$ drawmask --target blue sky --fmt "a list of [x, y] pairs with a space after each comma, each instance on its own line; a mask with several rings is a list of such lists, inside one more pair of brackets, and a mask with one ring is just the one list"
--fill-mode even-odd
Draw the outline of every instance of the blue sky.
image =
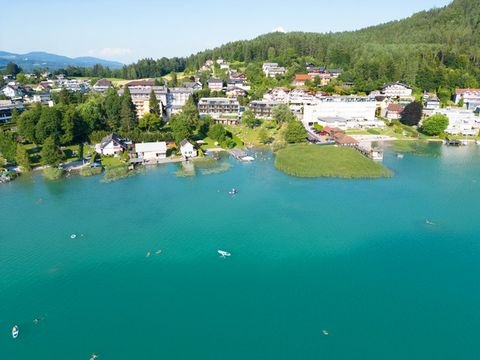
[[187, 0], [80, 0], [76, 1], [62, 0], [20, 0], [16, 1], [5, 1], [1, 6], [3, 29], [0, 33], [0, 50], [21, 53], [32, 51], [45, 51], [70, 56], [94, 56], [129, 63], [143, 57], [184, 56], [234, 40], [250, 39], [278, 28], [288, 31], [301, 31], [322, 32], [352, 30], [406, 17], [418, 11], [447, 5], [452, 0], [369, 0], [365, 1], [353, 0], [305, 0], [301, 1], [267, 0], [249, 0], [237, 1], [205, 0], [201, 1]]

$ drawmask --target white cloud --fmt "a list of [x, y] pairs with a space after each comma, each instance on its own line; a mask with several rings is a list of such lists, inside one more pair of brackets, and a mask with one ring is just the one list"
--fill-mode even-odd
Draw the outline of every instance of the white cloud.
[[273, 32], [286, 33], [286, 30], [283, 28], [285, 27], [279, 26], [275, 28], [271, 31]]
[[103, 48], [99, 50], [93, 49], [89, 50], [88, 53], [91, 56], [98, 56], [108, 58], [118, 58], [127, 57], [131, 55], [133, 51], [129, 48]]

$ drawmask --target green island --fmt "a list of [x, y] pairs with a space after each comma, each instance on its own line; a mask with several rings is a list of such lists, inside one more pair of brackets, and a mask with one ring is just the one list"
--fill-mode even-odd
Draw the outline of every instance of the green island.
[[392, 177], [392, 172], [381, 164], [367, 158], [354, 149], [346, 147], [324, 146], [318, 146], [306, 144], [294, 144], [280, 150], [276, 154], [275, 163], [275, 167], [287, 174], [292, 176], [308, 178], [325, 177], [350, 178], [371, 178]]

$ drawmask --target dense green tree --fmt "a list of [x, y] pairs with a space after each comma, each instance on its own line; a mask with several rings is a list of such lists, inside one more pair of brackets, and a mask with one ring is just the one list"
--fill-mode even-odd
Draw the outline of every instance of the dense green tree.
[[159, 117], [161, 115], [160, 112], [160, 105], [158, 100], [153, 89], [152, 89], [150, 94], [149, 103], [149, 111], [150, 113]]
[[276, 122], [278, 125], [295, 120], [295, 118], [287, 104], [281, 104], [276, 106], [275, 106], [272, 111], [272, 117]]
[[3, 157], [4, 158], [9, 161], [13, 161], [15, 160], [16, 152], [16, 143], [15, 134], [9, 131], [6, 131], [0, 130], [0, 153]]
[[55, 106], [56, 107], [43, 107], [41, 113], [40, 118], [35, 128], [35, 139], [41, 143], [42, 143], [49, 137], [54, 137], [58, 142], [61, 137], [62, 133], [61, 122], [62, 124], [62, 114], [59, 107]]
[[106, 110], [105, 112], [104, 108], [104, 101], [106, 101], [101, 97], [97, 95], [94, 96], [90, 96], [86, 102], [78, 106], [79, 111], [81, 116], [85, 122], [88, 127], [89, 132], [97, 130], [108, 130]]
[[162, 121], [160, 117], [156, 114], [150, 113], [145, 113], [143, 117], [139, 119], [139, 123], [138, 125], [141, 129], [149, 131], [153, 131], [157, 130], [161, 127]]
[[104, 100], [104, 105], [106, 120], [108, 126], [110, 130], [114, 131], [118, 131], [120, 128], [120, 115], [122, 104], [122, 99], [114, 88], [109, 88], [106, 93]]
[[31, 164], [29, 155], [25, 147], [21, 144], [17, 144], [16, 148], [16, 152], [15, 161], [16, 162], [18, 166], [20, 166], [22, 171], [27, 172], [31, 170]]
[[423, 111], [423, 107], [422, 103], [418, 102], [412, 102], [406, 106], [401, 115], [401, 117], [400, 122], [405, 125], [413, 126], [418, 125], [422, 117]]
[[178, 76], [176, 72], [172, 72], [171, 75], [171, 79], [168, 83], [169, 87], [177, 87], [178, 85]]
[[15, 76], [23, 70], [15, 63], [11, 62], [10, 62], [8, 63], [7, 63], [4, 73], [8, 75], [12, 75]]
[[307, 134], [305, 129], [303, 125], [300, 121], [289, 121], [287, 127], [285, 133], [284, 132], [285, 141], [289, 143], [298, 143], [303, 142], [307, 139]]
[[246, 110], [242, 115], [242, 124], [250, 128], [254, 128], [259, 126], [261, 123], [261, 121], [255, 117], [254, 113], [250, 110]]
[[35, 135], [36, 130], [36, 126], [40, 119], [42, 112], [42, 107], [39, 103], [33, 107], [23, 112], [19, 117], [17, 121], [17, 128], [18, 132], [23, 138], [32, 143], [38, 143], [37, 139]]
[[258, 135], [258, 141], [262, 144], [267, 144], [271, 142], [272, 141], [271, 136], [270, 138], [266, 129], [262, 127], [259, 132]]
[[178, 144], [184, 139], [190, 139], [193, 135], [193, 130], [192, 128], [185, 119], [178, 114], [171, 117], [170, 125], [172, 132], [173, 136], [177, 144]]
[[443, 133], [447, 127], [449, 123], [448, 117], [442, 114], [436, 114], [427, 118], [422, 121], [422, 125], [420, 129], [421, 132], [429, 136], [437, 136]]
[[122, 96], [122, 102], [120, 112], [120, 125], [122, 130], [127, 132], [133, 130], [137, 124], [137, 119], [136, 110], [135, 106], [132, 101], [130, 92], [128, 87], [126, 87]]
[[88, 135], [90, 132], [88, 124], [84, 120], [76, 107], [71, 105], [66, 108], [62, 121], [62, 132], [61, 143], [65, 145], [76, 143], [81, 143], [87, 140]]
[[223, 125], [219, 124], [216, 124], [211, 126], [208, 132], [208, 137], [220, 143], [224, 142], [227, 136], [227, 132]]
[[42, 165], [46, 165], [55, 166], [59, 164], [63, 159], [64, 155], [61, 150], [55, 137], [50, 135], [43, 144], [42, 149], [40, 153]]

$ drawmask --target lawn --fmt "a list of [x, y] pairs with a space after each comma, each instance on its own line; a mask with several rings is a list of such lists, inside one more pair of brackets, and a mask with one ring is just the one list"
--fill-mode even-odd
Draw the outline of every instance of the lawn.
[[101, 160], [102, 165], [107, 168], [111, 168], [122, 167], [126, 166], [126, 163], [121, 160], [120, 158], [111, 156], [103, 156]]
[[[242, 124], [233, 126], [226, 126], [226, 129], [243, 141], [244, 144], [248, 146], [263, 146], [259, 139], [259, 136], [261, 129], [265, 129], [268, 137], [273, 141], [280, 139], [282, 134], [282, 130], [277, 128], [276, 126], [272, 126], [272, 122], [264, 122], [261, 126], [254, 128], [250, 128]], [[271, 125], [268, 127], [265, 125]]]
[[373, 178], [388, 177], [392, 176], [391, 171], [382, 165], [364, 156], [354, 149], [345, 147], [327, 146], [322, 146], [306, 144], [291, 145], [281, 150], [276, 153], [275, 164], [276, 168], [284, 172], [289, 175], [308, 178], [326, 177], [349, 178]]

